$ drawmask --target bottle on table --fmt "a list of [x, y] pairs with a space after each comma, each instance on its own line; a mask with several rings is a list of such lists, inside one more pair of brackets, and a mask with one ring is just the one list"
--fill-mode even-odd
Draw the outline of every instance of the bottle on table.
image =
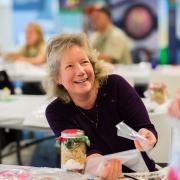
[[17, 95], [21, 95], [22, 93], [22, 85], [23, 85], [22, 81], [17, 81], [19, 80], [13, 82], [14, 88], [14, 93]]

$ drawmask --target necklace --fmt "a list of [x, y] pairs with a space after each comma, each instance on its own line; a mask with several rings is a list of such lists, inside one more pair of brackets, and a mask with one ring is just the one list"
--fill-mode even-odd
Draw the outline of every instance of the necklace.
[[74, 104], [77, 111], [81, 113], [79, 114], [81, 114], [90, 122], [94, 125], [95, 125], [96, 129], [98, 127], [99, 119], [98, 105], [96, 102], [95, 106], [96, 114], [96, 121], [94, 121], [90, 118], [88, 117], [86, 113], [82, 111], [79, 107]]

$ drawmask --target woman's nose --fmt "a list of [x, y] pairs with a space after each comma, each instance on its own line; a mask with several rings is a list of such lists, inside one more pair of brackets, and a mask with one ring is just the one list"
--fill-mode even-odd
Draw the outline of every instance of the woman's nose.
[[79, 65], [76, 66], [76, 71], [77, 75], [83, 75], [85, 72], [83, 66]]

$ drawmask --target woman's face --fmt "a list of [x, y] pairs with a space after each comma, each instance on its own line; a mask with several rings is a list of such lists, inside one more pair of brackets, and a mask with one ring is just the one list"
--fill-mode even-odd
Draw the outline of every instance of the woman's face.
[[25, 39], [26, 37], [26, 44], [31, 46], [35, 45], [38, 41], [39, 39], [39, 35], [33, 27], [28, 27], [26, 30]]
[[91, 63], [85, 51], [80, 47], [76, 45], [74, 45], [64, 54], [60, 62], [60, 65], [58, 79], [58, 84], [60, 84], [64, 86], [64, 87], [68, 92], [72, 99], [85, 96], [92, 92], [95, 86], [95, 77], [93, 68]]

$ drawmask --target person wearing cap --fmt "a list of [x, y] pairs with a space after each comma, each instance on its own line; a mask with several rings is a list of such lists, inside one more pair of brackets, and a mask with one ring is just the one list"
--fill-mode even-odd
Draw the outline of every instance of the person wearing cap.
[[93, 48], [94, 48], [100, 53], [98, 58], [106, 61], [107, 62], [115, 64], [121, 63], [122, 64], [131, 64], [132, 60], [130, 52], [128, 45], [128, 40], [125, 33], [123, 31], [112, 24], [111, 15], [111, 13], [108, 7], [104, 6], [100, 7], [94, 7], [94, 10], [89, 13], [90, 15], [91, 13], [92, 24], [95, 30], [96, 30], [90, 37], [90, 42]]

